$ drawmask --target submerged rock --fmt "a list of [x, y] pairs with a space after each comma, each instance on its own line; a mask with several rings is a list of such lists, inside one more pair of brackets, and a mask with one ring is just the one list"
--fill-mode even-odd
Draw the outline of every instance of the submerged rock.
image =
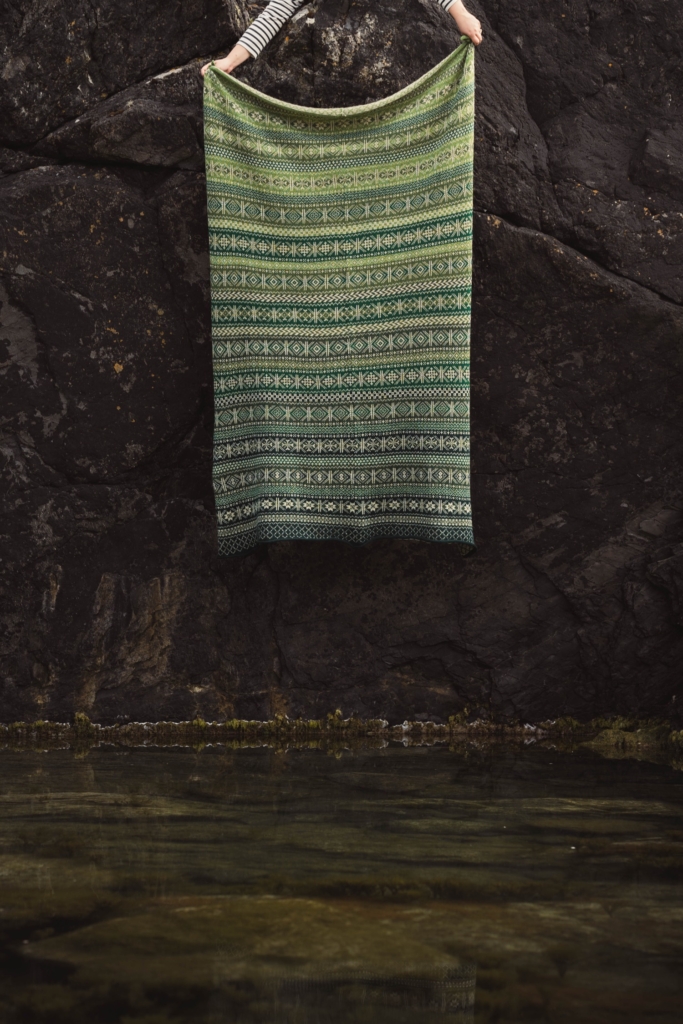
[[583, 748], [571, 755], [547, 748], [454, 751], [396, 746], [331, 757], [321, 751], [130, 749], [0, 751], [0, 1004], [7, 1019], [46, 1024], [86, 1024], [111, 1017], [113, 1006], [123, 1020], [218, 1022], [395, 1024], [440, 1024], [452, 999], [461, 1013], [470, 1013], [476, 967], [475, 1020], [482, 1022], [543, 1018], [550, 1024], [599, 1024], [607, 1018], [639, 1024], [649, 1016], [675, 1021], [680, 999], [683, 912], [677, 900], [683, 869], [679, 778], [668, 767], [634, 762], [614, 764]]
[[[168, 999], [182, 1005], [191, 998], [196, 1020], [203, 1020], [208, 1006], [222, 1009], [227, 1021], [239, 1008], [249, 1021], [288, 1021], [287, 1007], [292, 1002], [297, 1021], [319, 1020], [315, 1007], [326, 1008], [325, 1020], [344, 1021], [355, 1006], [353, 1019], [373, 1023], [400, 1020], [408, 1024], [456, 1019], [461, 1024], [477, 1020], [516, 1019], [521, 1011], [530, 1015], [542, 1007], [549, 1024], [564, 1024], [568, 1010], [587, 1024], [603, 1020], [605, 1012], [635, 1023], [649, 1009], [676, 1015], [677, 997], [673, 975], [657, 965], [657, 955], [680, 956], [680, 910], [650, 906], [646, 910], [596, 904], [511, 904], [504, 906], [473, 904], [411, 908], [289, 899], [217, 898], [160, 900], [134, 916], [115, 919], [24, 946], [24, 956], [75, 971], [71, 983], [78, 999], [115, 996], [127, 1003], [143, 996], [152, 1006]], [[652, 963], [653, 978], [640, 968], [626, 981], [622, 966], [630, 959]]]

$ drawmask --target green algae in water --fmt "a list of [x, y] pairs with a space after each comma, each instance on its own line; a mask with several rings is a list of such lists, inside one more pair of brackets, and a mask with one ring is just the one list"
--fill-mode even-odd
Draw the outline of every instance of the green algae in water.
[[571, 755], [551, 750], [389, 748], [330, 754], [320, 750], [144, 750], [98, 747], [85, 752], [9, 750], [0, 752], [0, 935], [0, 1021], [36, 1024], [158, 1024], [162, 1022], [324, 1024], [492, 1024], [496, 1022], [679, 1023], [683, 992], [683, 776], [665, 765], [605, 760], [589, 749]]

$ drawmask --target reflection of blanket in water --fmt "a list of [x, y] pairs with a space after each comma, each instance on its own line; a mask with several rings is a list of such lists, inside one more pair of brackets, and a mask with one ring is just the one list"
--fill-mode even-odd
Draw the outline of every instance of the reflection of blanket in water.
[[469, 481], [469, 334], [471, 275], [474, 48], [465, 43], [419, 80], [386, 99], [353, 108], [318, 109], [295, 106], [267, 97], [212, 67], [205, 79], [205, 134], [211, 272], [215, 411], [214, 476], [220, 552], [233, 555], [263, 541], [304, 537], [362, 542], [381, 536], [473, 543]]
[[429, 965], [422, 971], [414, 968], [407, 972], [380, 973], [360, 970], [322, 973], [276, 978], [268, 985], [272, 1010], [268, 1015], [269, 1024], [314, 1024], [357, 1024], [361, 1021], [373, 1024], [441, 1024], [445, 1015], [452, 1024], [474, 1024], [476, 964], [462, 964], [457, 967], [440, 968]]

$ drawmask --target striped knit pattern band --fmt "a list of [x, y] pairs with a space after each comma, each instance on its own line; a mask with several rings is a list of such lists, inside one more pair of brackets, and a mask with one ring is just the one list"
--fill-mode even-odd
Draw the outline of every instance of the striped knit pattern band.
[[211, 276], [215, 410], [214, 479], [220, 553], [236, 554], [264, 541], [303, 538], [363, 542], [380, 537], [405, 537], [473, 544], [469, 470], [469, 335], [472, 256], [472, 187], [474, 76], [473, 46], [467, 41], [417, 82], [383, 100], [352, 108], [315, 109], [291, 105], [266, 96], [212, 66], [205, 78], [205, 135]]

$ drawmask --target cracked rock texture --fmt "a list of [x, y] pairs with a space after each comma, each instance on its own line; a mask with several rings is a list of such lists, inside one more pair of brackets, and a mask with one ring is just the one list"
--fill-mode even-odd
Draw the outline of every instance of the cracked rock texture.
[[[487, 34], [477, 54], [476, 259], [473, 325], [473, 491], [477, 552], [467, 557], [450, 546], [384, 541], [357, 548], [336, 543], [280, 542], [233, 561], [216, 557], [210, 476], [211, 402], [208, 271], [201, 140], [201, 61], [225, 52], [258, 9], [229, 0], [64, 0], [2, 0], [0, 24], [0, 346], [2, 486], [0, 648], [1, 719], [63, 718], [81, 710], [97, 720], [352, 713], [445, 718], [456, 712], [535, 720], [569, 714], [584, 719], [607, 713], [680, 716], [683, 649], [683, 517], [680, 486], [683, 313], [683, 7], [668, 0], [476, 0]], [[308, 105], [345, 105], [387, 95], [425, 72], [459, 41], [452, 20], [430, 0], [319, 0], [238, 74], [265, 92]]]

